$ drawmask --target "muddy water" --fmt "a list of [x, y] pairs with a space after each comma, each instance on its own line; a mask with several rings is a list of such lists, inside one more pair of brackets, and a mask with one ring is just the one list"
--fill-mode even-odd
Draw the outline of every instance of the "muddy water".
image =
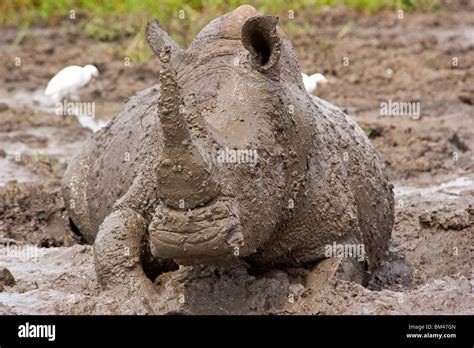
[[[391, 314], [474, 313], [473, 277], [474, 169], [474, 89], [474, 17], [466, 13], [407, 15], [401, 22], [391, 13], [362, 18], [350, 12], [334, 9], [323, 16], [311, 15], [312, 25], [318, 29], [315, 35], [287, 34], [295, 42], [303, 72], [323, 72], [335, 83], [318, 89], [318, 95], [343, 108], [370, 134], [374, 145], [381, 154], [395, 188], [396, 214], [390, 249], [380, 270], [374, 273], [368, 287], [338, 279], [335, 260], [328, 260], [309, 268], [276, 270], [262, 276], [249, 275], [242, 264], [230, 269], [187, 267], [161, 275], [155, 282], [161, 295], [156, 312], [215, 313]], [[137, 299], [122, 299], [119, 294], [100, 293], [93, 268], [92, 248], [86, 245], [70, 230], [60, 191], [60, 182], [69, 158], [75, 154], [94, 129], [111, 118], [129, 96], [156, 83], [159, 67], [154, 59], [144, 63], [124, 66], [122, 58], [107, 53], [120, 42], [99, 43], [81, 36], [72, 40], [69, 34], [78, 31], [73, 26], [54, 29], [32, 29], [19, 46], [12, 48], [10, 44], [19, 32], [15, 29], [6, 30], [0, 40], [1, 59], [7, 61], [0, 69], [0, 104], [0, 179], [0, 267], [7, 267], [16, 279], [16, 285], [0, 291], [0, 313], [18, 314], [49, 313], [85, 314], [104, 313], [145, 313], [148, 309]], [[87, 125], [78, 117], [57, 115], [42, 93], [47, 81], [65, 65], [95, 63], [101, 72], [99, 80], [91, 82], [79, 92], [78, 101], [95, 103], [95, 118]], [[388, 100], [420, 100], [422, 116], [419, 120], [380, 117], [379, 104]], [[354, 28], [343, 38], [336, 38], [340, 29], [351, 17], [354, 21]], [[11, 57], [22, 57], [22, 68], [15, 67]], [[452, 56], [459, 57], [460, 67], [452, 67]], [[341, 59], [346, 56], [351, 60], [349, 66], [342, 66]]]
[[419, 187], [401, 186], [395, 186], [394, 191], [396, 198], [402, 198], [403, 196], [418, 195], [425, 196], [429, 195], [444, 194], [453, 198], [457, 196], [464, 191], [469, 191], [474, 189], [474, 180], [469, 177], [461, 176], [448, 181], [444, 182], [438, 184], [425, 187], [421, 185]]
[[[8, 181], [15, 180], [19, 182], [33, 182], [40, 180], [39, 176], [27, 168], [21, 165], [21, 157], [25, 155], [31, 157], [39, 158], [43, 156], [54, 158], [61, 163], [65, 163], [80, 150], [85, 138], [70, 141], [64, 133], [61, 127], [53, 126], [47, 124], [43, 126], [29, 126], [13, 131], [0, 131], [0, 148], [5, 152], [5, 156], [0, 157], [0, 186], [4, 186]], [[52, 103], [44, 94], [44, 88], [39, 88], [33, 91], [19, 88], [9, 92], [4, 89], [0, 89], [0, 102], [12, 109], [25, 108], [32, 113], [39, 112], [56, 118], [60, 123], [60, 119], [66, 117], [71, 119], [71, 123], [75, 124], [87, 131], [95, 132], [106, 126], [113, 116], [121, 107], [121, 103], [115, 102], [94, 102], [94, 115], [86, 115], [76, 112], [66, 115], [62, 115], [62, 108]], [[80, 100], [70, 102], [77, 106]]]
[[15, 180], [21, 183], [23, 182], [34, 181], [40, 179], [30, 171], [22, 167], [20, 167], [12, 163], [9, 159], [1, 158], [0, 161], [0, 166], [1, 170], [0, 175], [0, 186], [3, 186], [9, 181]]
[[[292, 269], [269, 272], [262, 278], [248, 275], [244, 268], [226, 269], [181, 267], [179, 271], [170, 272], [161, 276], [157, 283], [162, 292], [162, 302], [157, 313], [173, 312], [214, 314], [239, 313], [253, 313], [386, 314], [473, 313], [472, 283], [469, 279], [471, 270], [469, 256], [472, 235], [471, 224], [466, 208], [472, 202], [473, 180], [463, 177], [428, 187], [396, 186], [397, 218], [390, 253], [380, 271], [375, 274], [369, 289], [357, 284], [340, 280], [331, 271], [331, 265], [321, 264], [312, 269]], [[41, 314], [50, 313], [91, 314], [146, 313], [147, 309], [138, 301], [121, 299], [115, 295], [100, 292], [95, 278], [91, 246], [77, 246], [69, 247], [32, 249], [21, 252], [21, 247], [13, 251], [0, 247], [0, 267], [6, 267], [16, 276], [17, 286], [0, 294], [0, 312], [7, 313]], [[452, 200], [452, 206], [446, 209], [446, 199]], [[422, 228], [420, 220], [426, 224]]]
[[[0, 103], [3, 103], [13, 108], [18, 107], [27, 107], [31, 109], [48, 113], [59, 116], [68, 117], [75, 117], [79, 123], [84, 128], [95, 132], [103, 128], [120, 109], [122, 103], [112, 102], [82, 102], [76, 98], [68, 102], [58, 103], [51, 102], [50, 98], [44, 95], [44, 88], [39, 88], [33, 91], [23, 90], [17, 90], [13, 93], [0, 89]], [[93, 110], [93, 114], [86, 113], [81, 109], [82, 104], [87, 111]], [[72, 112], [65, 112], [68, 108], [72, 109]], [[90, 108], [87, 103], [94, 104]]]

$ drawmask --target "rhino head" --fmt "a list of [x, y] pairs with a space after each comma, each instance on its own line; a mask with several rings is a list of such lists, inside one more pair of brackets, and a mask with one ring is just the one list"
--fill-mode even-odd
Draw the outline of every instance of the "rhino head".
[[186, 50], [182, 49], [159, 26], [157, 21], [150, 21], [147, 30], [147, 40], [151, 48], [161, 61], [159, 108], [157, 121], [160, 137], [156, 169], [158, 180], [158, 193], [162, 202], [156, 210], [149, 229], [152, 253], [159, 257], [173, 259], [182, 264], [224, 261], [253, 254], [273, 237], [275, 231], [291, 216], [291, 201], [295, 200], [303, 187], [311, 137], [307, 107], [311, 101], [304, 88], [294, 49], [289, 41], [277, 25], [278, 17], [262, 16], [251, 6], [241, 6], [232, 12], [213, 21], [202, 30]]

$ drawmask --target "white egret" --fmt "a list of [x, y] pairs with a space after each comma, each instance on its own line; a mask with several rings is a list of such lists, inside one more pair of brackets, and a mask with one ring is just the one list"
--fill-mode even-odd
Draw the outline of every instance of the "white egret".
[[108, 122], [108, 120], [89, 118], [91, 117], [84, 117], [78, 116], [80, 117], [77, 117], [80, 124], [81, 124], [82, 128], [88, 129], [95, 133], [106, 126]]
[[318, 73], [312, 74], [311, 76], [305, 75], [307, 74], [302, 73], [302, 77], [304, 85], [306, 90], [309, 94], [313, 93], [316, 89], [318, 84], [324, 84], [329, 83], [329, 80], [325, 78], [322, 74]]
[[50, 97], [53, 102], [60, 102], [64, 97], [68, 97], [80, 88], [84, 86], [90, 81], [92, 77], [99, 77], [99, 70], [93, 65], [87, 65], [83, 67], [72, 65], [74, 66], [69, 66], [63, 69], [54, 76], [49, 82], [45, 91], [46, 96]]

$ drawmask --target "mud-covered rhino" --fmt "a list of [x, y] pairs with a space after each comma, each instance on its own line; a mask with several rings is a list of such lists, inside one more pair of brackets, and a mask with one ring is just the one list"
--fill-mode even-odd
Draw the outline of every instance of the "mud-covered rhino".
[[[149, 278], [178, 264], [221, 264], [242, 259], [256, 269], [303, 265], [327, 257], [327, 246], [337, 244], [363, 244], [365, 253], [364, 262], [357, 262], [365, 271], [373, 271], [386, 251], [393, 223], [393, 202], [392, 185], [388, 182], [383, 163], [362, 130], [336, 107], [306, 93], [294, 49], [277, 24], [278, 17], [262, 16], [251, 6], [241, 6], [232, 12], [216, 19], [203, 29], [187, 50], [181, 48], [152, 20], [147, 27], [147, 39], [151, 48], [161, 59], [160, 84], [143, 91], [128, 101], [107, 127], [95, 134], [69, 166], [64, 178], [63, 193], [72, 222], [88, 242], [95, 243], [95, 266], [101, 284], [107, 288], [126, 287], [131, 292], [145, 297], [155, 290]], [[233, 160], [229, 153], [241, 154], [247, 150], [256, 155], [254, 163]]]

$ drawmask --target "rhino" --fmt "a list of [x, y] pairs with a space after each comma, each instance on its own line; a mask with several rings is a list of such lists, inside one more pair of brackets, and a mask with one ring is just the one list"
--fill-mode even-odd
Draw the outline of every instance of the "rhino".
[[389, 182], [381, 158], [359, 126], [338, 108], [306, 92], [294, 48], [284, 33], [277, 25], [278, 17], [259, 14], [252, 6], [244, 5], [212, 21], [200, 32], [187, 49], [181, 47], [153, 20], [148, 23], [146, 35], [148, 44], [160, 61], [159, 83], [131, 97], [106, 127], [94, 134], [70, 163], [64, 176], [62, 191], [72, 226], [94, 247], [95, 267], [99, 282], [105, 289], [122, 288], [130, 296], [153, 296], [155, 289], [152, 280], [160, 273], [175, 269], [180, 265], [224, 265], [243, 261], [256, 272], [287, 267], [300, 267], [331, 257], [328, 246], [363, 245], [364, 256], [355, 260], [353, 271], [367, 276], [377, 268], [387, 251], [394, 218], [393, 185]]

